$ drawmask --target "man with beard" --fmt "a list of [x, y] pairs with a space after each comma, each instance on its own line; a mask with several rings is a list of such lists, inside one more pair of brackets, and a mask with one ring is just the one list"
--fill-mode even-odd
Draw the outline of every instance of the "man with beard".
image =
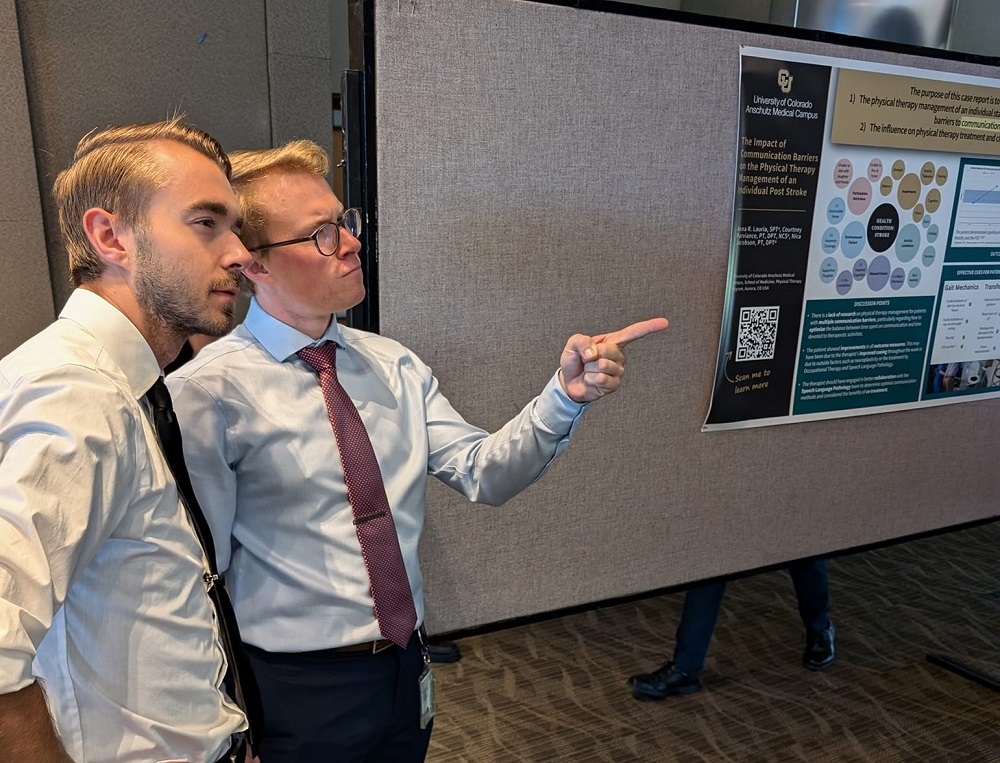
[[617, 390], [625, 367], [622, 346], [668, 325], [659, 317], [604, 335], [571, 337], [547, 386], [516, 416], [493, 435], [465, 421], [443, 396], [430, 369], [412, 352], [389, 338], [338, 325], [333, 315], [360, 302], [365, 293], [359, 257], [362, 217], [358, 209], [345, 210], [327, 182], [328, 156], [315, 142], [296, 141], [278, 149], [233, 153], [233, 180], [245, 219], [243, 237], [256, 259], [243, 271], [256, 293], [245, 322], [227, 336], [211, 344], [170, 377], [195, 486], [204, 499], [237, 612], [261, 686], [266, 726], [261, 756], [265, 763], [415, 763], [424, 759], [431, 733], [428, 668], [422, 636], [423, 604], [418, 554], [428, 474], [476, 501], [498, 506], [534, 482], [566, 447], [587, 403]]
[[[180, 471], [157, 439], [161, 411], [154, 411], [153, 394], [164, 387], [160, 373], [192, 332], [221, 335], [230, 327], [239, 272], [250, 259], [239, 239], [238, 204], [228, 181], [229, 160], [212, 137], [175, 119], [160, 123], [109, 128], [82, 138], [71, 166], [56, 178], [54, 192], [75, 289], [56, 321], [0, 362], [0, 757], [22, 763], [245, 760], [246, 714], [236, 705], [251, 701], [255, 687], [226, 662], [241, 648], [238, 632], [224, 631], [206, 555], [184, 506], [196, 502], [172, 474]], [[234, 701], [223, 690], [224, 677], [232, 680]]]

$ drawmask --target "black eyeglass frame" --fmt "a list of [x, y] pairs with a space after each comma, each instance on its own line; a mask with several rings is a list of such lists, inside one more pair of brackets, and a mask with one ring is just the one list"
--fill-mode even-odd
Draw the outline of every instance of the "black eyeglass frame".
[[[311, 240], [321, 256], [328, 257], [335, 255], [340, 246], [340, 229], [343, 228], [356, 237], [360, 236], [363, 229], [363, 216], [359, 207], [352, 207], [345, 210], [336, 221], [324, 223], [308, 236], [256, 246], [246, 250], [251, 253], [305, 242]], [[332, 251], [328, 253], [323, 251], [318, 240], [320, 233], [330, 225], [334, 226], [335, 238]], [[357, 221], [356, 233], [346, 226], [348, 216], [353, 214]]]

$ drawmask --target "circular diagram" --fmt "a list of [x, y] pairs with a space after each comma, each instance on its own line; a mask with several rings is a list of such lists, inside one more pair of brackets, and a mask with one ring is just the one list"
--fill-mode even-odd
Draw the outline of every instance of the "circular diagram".
[[898, 213], [894, 205], [887, 203], [883, 203], [876, 208], [869, 219], [867, 230], [867, 241], [870, 248], [879, 254], [889, 249], [895, 241], [899, 227], [899, 218]]

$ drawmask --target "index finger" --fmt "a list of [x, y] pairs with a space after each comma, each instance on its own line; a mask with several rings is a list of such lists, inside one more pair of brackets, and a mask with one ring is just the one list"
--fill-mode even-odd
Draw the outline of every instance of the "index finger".
[[612, 343], [622, 347], [649, 334], [665, 330], [670, 325], [666, 318], [659, 317], [638, 322], [619, 330], [606, 335], [602, 340], [606, 343]]

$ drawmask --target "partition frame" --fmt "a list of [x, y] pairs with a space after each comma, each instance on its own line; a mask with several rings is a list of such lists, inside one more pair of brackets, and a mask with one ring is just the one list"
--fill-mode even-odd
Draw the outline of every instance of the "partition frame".
[[[1000, 67], [1000, 58], [937, 50], [902, 44], [862, 39], [839, 34], [713, 17], [690, 13], [592, 0], [539, 0], [523, 4], [571, 8], [583, 12], [590, 11], [657, 20], [812, 42], [939, 60]], [[440, 617], [444, 627], [431, 623], [431, 630], [458, 633], [475, 633], [515, 624], [654, 595], [689, 585], [693, 578], [624, 595], [609, 596], [582, 603], [502, 617], [499, 621], [472, 620], [442, 616], [442, 609], [435, 609], [434, 600], [436, 593], [433, 577], [437, 568], [448, 563], [435, 560], [431, 565], [428, 589], [431, 617]], [[857, 543], [808, 556], [831, 556], [873, 549], [909, 540], [996, 521], [1000, 514], [993, 515], [864, 543]], [[375, 58], [378, 52], [374, 39], [375, 8], [381, 0], [352, 0], [352, 5], [365, 7], [364, 26], [366, 89], [373, 104], [378, 102]], [[726, 580], [784, 566], [795, 559], [777, 561], [715, 575], [698, 575], [697, 580]], [[370, 172], [378, 166], [378, 141], [372, 139], [368, 155]], [[445, 596], [444, 607], [454, 606], [455, 591], [450, 591], [451, 601]], [[374, 330], [383, 325], [379, 311], [375, 309], [376, 322]], [[378, 179], [371, 175], [368, 187], [378, 188]], [[376, 246], [369, 256], [377, 260], [380, 256]], [[455, 521], [455, 514], [445, 517], [445, 524]], [[377, 209], [379, 198], [372, 199], [373, 208]], [[359, 21], [359, 14], [352, 14], [352, 21]], [[378, 119], [373, 107], [372, 120]]]

